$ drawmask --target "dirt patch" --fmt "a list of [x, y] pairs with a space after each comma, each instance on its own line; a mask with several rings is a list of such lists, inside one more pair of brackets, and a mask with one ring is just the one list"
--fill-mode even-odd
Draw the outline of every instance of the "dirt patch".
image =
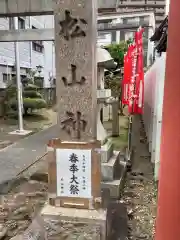
[[132, 167], [127, 174], [127, 179], [123, 195], [123, 199], [126, 204], [128, 209], [129, 225], [129, 240], [133, 240], [146, 239], [150, 240], [154, 239], [155, 226], [156, 210], [156, 202], [157, 191], [156, 186], [154, 182], [153, 175], [153, 169], [152, 165], [150, 161], [150, 155], [148, 151], [144, 130], [139, 117], [135, 117], [133, 124], [133, 147], [134, 151], [133, 158]]
[[4, 240], [8, 240], [17, 235], [21, 234], [28, 228], [32, 221], [44, 205], [47, 199], [47, 183], [30, 180], [25, 182], [23, 181], [10, 192], [9, 194], [0, 196], [0, 240], [2, 235]]

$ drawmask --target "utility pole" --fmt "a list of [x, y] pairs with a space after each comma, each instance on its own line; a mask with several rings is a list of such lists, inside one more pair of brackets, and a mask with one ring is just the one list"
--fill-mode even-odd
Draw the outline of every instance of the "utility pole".
[[[22, 86], [20, 74], [20, 69], [19, 52], [19, 42], [15, 42], [14, 44], [15, 50], [15, 56], [16, 70], [16, 74], [17, 88], [18, 104], [18, 110], [19, 126], [19, 131], [20, 133], [24, 131], [23, 126], [23, 115], [22, 108], [23, 110], [22, 93]], [[16, 17], [14, 17], [14, 29], [17, 30], [18, 30], [18, 18]]]
[[180, 149], [179, 145], [180, 141], [179, 127], [180, 111], [179, 97], [180, 87], [179, 75], [180, 57], [180, 50], [178, 47], [180, 40], [180, 33], [177, 29], [176, 26], [180, 19], [179, 9], [180, 9], [180, 0], [171, 0], [170, 5], [168, 23], [168, 43], [166, 61], [166, 69], [164, 91], [163, 111], [161, 136], [159, 181], [158, 188], [158, 203], [156, 223], [156, 233], [155, 240], [178, 240], [180, 235], [180, 229], [179, 225], [180, 221], [180, 185], [179, 187], [180, 179]]
[[[19, 42], [14, 42], [15, 53], [15, 57], [16, 73], [16, 78], [17, 90], [18, 108], [18, 115], [19, 125], [19, 129], [10, 133], [10, 134], [25, 135], [31, 132], [31, 131], [24, 130], [23, 125], [23, 105], [22, 90], [22, 86], [20, 72], [20, 66], [19, 49]], [[13, 19], [14, 27], [15, 30], [18, 30], [18, 17], [14, 17]]]

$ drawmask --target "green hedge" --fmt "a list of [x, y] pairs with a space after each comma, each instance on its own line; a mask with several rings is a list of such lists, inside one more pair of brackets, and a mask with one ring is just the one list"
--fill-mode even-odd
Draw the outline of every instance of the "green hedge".
[[38, 98], [42, 99], [43, 98], [41, 94], [39, 92], [32, 90], [27, 90], [23, 92], [23, 97], [28, 98]]
[[[37, 109], [46, 108], [47, 106], [46, 101], [44, 99], [36, 98], [23, 98], [23, 105], [24, 109], [32, 109], [30, 110]], [[17, 105], [18, 105], [17, 99], [12, 99], [9, 104], [10, 104], [10, 105], [13, 109], [17, 109]]]

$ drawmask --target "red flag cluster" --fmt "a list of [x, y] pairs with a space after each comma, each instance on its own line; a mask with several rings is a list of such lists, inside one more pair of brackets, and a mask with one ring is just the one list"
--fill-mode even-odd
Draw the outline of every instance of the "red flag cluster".
[[134, 39], [134, 43], [130, 45], [126, 54], [124, 57], [124, 76], [122, 84], [122, 103], [126, 105], [128, 105], [128, 109], [130, 114], [142, 114], [144, 101], [144, 72], [143, 67], [144, 69], [143, 62], [143, 30], [141, 27], [135, 34]]

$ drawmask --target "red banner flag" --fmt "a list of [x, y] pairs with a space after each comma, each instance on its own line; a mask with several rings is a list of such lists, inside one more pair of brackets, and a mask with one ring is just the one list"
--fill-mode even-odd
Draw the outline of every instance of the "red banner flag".
[[135, 39], [137, 47], [138, 54], [137, 61], [137, 66], [136, 83], [136, 94], [137, 98], [135, 98], [135, 107], [134, 112], [140, 114], [142, 114], [143, 110], [144, 100], [144, 74], [143, 57], [143, 31], [144, 31], [141, 27], [137, 33], [136, 31], [135, 38]]
[[128, 53], [124, 56], [124, 76], [122, 82], [122, 104], [126, 104], [127, 106], [128, 102], [128, 93], [129, 79], [129, 75], [128, 77], [129, 73], [130, 61]]
[[133, 114], [134, 110], [134, 104], [136, 81], [136, 73], [137, 57], [137, 49], [136, 44], [134, 44], [129, 47], [130, 55], [131, 67], [131, 71], [129, 72], [129, 76], [130, 80], [128, 92], [128, 110], [130, 114]]
[[143, 29], [141, 28], [135, 33], [134, 40], [134, 44], [131, 44], [128, 49], [127, 53], [124, 58], [124, 77], [122, 83], [122, 103], [128, 105], [128, 110], [130, 114], [142, 114], [144, 101], [144, 80], [143, 59]]

